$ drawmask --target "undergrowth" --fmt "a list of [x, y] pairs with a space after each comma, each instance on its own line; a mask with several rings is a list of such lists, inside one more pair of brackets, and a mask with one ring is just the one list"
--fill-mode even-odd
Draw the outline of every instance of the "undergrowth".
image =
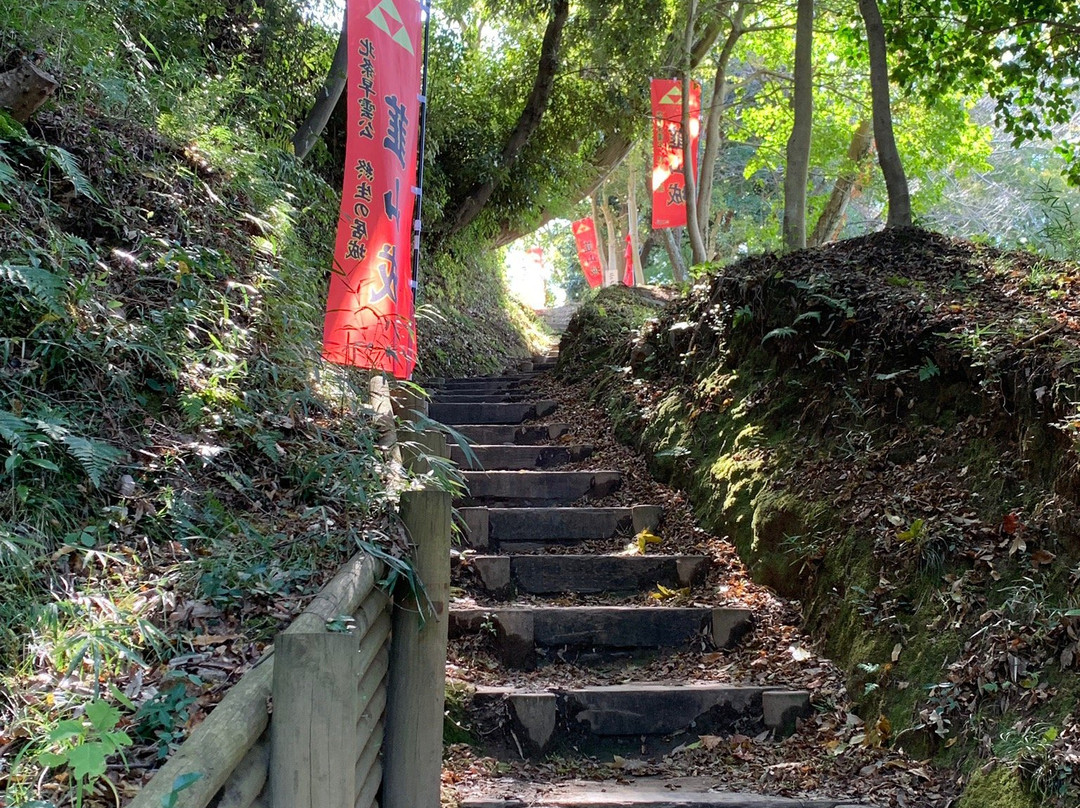
[[[1000, 253], [913, 230], [882, 234], [788, 257], [758, 256], [713, 271], [659, 314], [628, 304], [624, 290], [605, 292], [582, 307], [563, 344], [559, 367], [591, 381], [597, 401], [614, 414], [619, 436], [649, 452], [654, 473], [686, 489], [704, 526], [730, 535], [755, 578], [802, 602], [807, 626], [819, 639], [823, 651], [845, 668], [860, 717], [877, 728], [878, 739], [955, 770], [972, 784], [964, 806], [1074, 804], [1080, 791], [1076, 671], [1080, 656], [1080, 626], [1077, 479], [1075, 340], [1070, 327], [1050, 315], [1073, 296], [1074, 267], [1019, 253]], [[996, 765], [1009, 776], [985, 776]]]
[[[421, 479], [410, 479], [381, 447], [383, 429], [371, 408], [367, 373], [328, 365], [320, 359], [323, 307], [339, 203], [338, 168], [323, 145], [304, 166], [290, 153], [288, 138], [321, 82], [336, 40], [300, 3], [203, 4], [188, 0], [100, 2], [49, 0], [0, 10], [0, 60], [38, 51], [62, 86], [56, 98], [24, 126], [0, 111], [0, 593], [0, 804], [59, 804], [106, 798], [114, 787], [96, 755], [125, 763], [132, 743], [165, 757], [223, 691], [221, 683], [184, 665], [216, 639], [242, 670], [341, 561], [359, 548], [388, 555], [397, 575], [409, 576], [393, 522], [400, 490], [432, 481], [451, 489], [460, 483], [439, 463]], [[458, 263], [488, 285], [444, 295], [436, 266], [419, 301], [424, 374], [497, 369], [539, 336], [528, 313], [511, 308], [512, 326], [505, 325], [505, 293], [492, 271], [499, 257], [464, 256]]]

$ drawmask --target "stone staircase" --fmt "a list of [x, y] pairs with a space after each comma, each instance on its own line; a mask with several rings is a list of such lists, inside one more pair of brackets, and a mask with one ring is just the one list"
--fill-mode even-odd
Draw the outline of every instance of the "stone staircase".
[[[721, 682], [634, 681], [632, 662], [678, 650], [708, 653], [738, 645], [755, 627], [754, 613], [744, 608], [624, 604], [618, 597], [651, 591], [660, 585], [674, 589], [700, 586], [708, 573], [710, 558], [700, 555], [588, 553], [590, 543], [609, 547], [618, 536], [628, 541], [641, 530], [662, 531], [663, 508], [647, 502], [626, 507], [592, 506], [620, 488], [624, 476], [613, 469], [560, 470], [563, 464], [584, 465], [594, 447], [568, 440], [569, 426], [558, 422], [557, 401], [535, 400], [527, 392], [531, 378], [555, 365], [555, 357], [545, 357], [521, 375], [441, 381], [436, 388], [429, 414], [475, 441], [470, 454], [455, 447], [452, 457], [464, 471], [470, 492], [458, 502], [467, 550], [455, 580], [486, 605], [452, 606], [450, 616], [451, 642], [481, 641], [506, 672], [507, 685], [477, 687], [471, 706], [472, 723], [488, 754], [500, 757], [539, 759], [546, 755], [642, 758], [662, 754], [699, 735], [788, 736], [810, 709], [809, 691]], [[728, 806], [828, 808], [839, 802], [798, 800], [717, 792], [704, 783], [683, 782], [675, 793], [663, 784], [639, 780], [630, 785], [609, 783], [602, 789], [581, 782], [530, 794], [526, 782], [509, 790], [504, 782], [496, 795], [462, 801], [461, 808], [513, 808], [517, 806]], [[574, 687], [545, 685], [544, 666], [568, 662], [618, 671], [609, 684]], [[580, 605], [553, 605], [551, 599], [567, 600], [594, 599]], [[527, 685], [513, 684], [528, 670]]]

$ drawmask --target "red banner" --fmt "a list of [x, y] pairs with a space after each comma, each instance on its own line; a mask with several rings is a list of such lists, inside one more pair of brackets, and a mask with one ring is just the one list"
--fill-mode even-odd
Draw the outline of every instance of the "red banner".
[[591, 289], [603, 285], [603, 272], [598, 250], [594, 224], [591, 216], [572, 222], [572, 231], [575, 237], [579, 260], [586, 279]]
[[625, 267], [622, 282], [625, 286], [631, 287], [634, 286], [634, 256], [631, 237], [629, 233], [626, 237], [624, 259]]
[[[686, 215], [684, 137], [681, 124], [683, 91], [681, 80], [651, 79], [651, 88], [654, 149], [652, 179], [653, 202], [652, 225], [654, 229], [681, 227], [687, 224]], [[690, 139], [691, 169], [696, 177], [697, 165], [697, 149], [700, 126], [700, 110], [701, 88], [696, 82], [692, 82], [690, 104]]]
[[328, 361], [389, 372], [398, 378], [409, 378], [416, 364], [416, 341], [411, 270], [412, 229], [415, 201], [423, 39], [421, 4], [416, 0], [347, 0], [348, 66], [348, 118], [345, 182], [324, 326], [323, 355]]

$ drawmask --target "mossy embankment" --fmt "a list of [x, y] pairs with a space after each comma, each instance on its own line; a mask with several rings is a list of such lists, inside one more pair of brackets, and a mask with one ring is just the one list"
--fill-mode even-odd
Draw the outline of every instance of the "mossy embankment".
[[705, 527], [731, 535], [756, 579], [802, 601], [806, 623], [823, 647], [849, 673], [849, 690], [867, 727], [866, 742], [894, 744], [952, 767], [970, 782], [965, 808], [1077, 802], [1077, 725], [1080, 550], [1077, 389], [1080, 282], [1077, 267], [995, 250], [917, 230], [892, 231], [786, 256], [754, 256], [727, 267], [712, 267], [689, 292], [660, 309], [646, 290], [609, 289], [582, 308], [563, 340], [561, 372], [592, 384], [595, 398], [615, 417], [621, 437], [647, 451], [656, 474], [687, 490]]

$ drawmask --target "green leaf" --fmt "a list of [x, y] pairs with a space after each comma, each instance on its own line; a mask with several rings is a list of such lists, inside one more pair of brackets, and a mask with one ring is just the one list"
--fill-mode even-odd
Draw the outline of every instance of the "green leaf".
[[762, 344], [773, 338], [783, 338], [792, 337], [798, 334], [796, 329], [789, 326], [776, 328], [767, 333], [762, 339]]
[[77, 159], [69, 152], [59, 147], [50, 145], [46, 147], [45, 154], [47, 161], [60, 169], [64, 176], [72, 185], [76, 193], [99, 203], [103, 201], [79, 165]]
[[54, 768], [63, 765], [67, 762], [67, 755], [45, 751], [38, 754], [37, 758], [40, 763], [47, 767]]
[[161, 797], [161, 804], [162, 808], [175, 808], [179, 793], [192, 785], [203, 777], [203, 774], [198, 772], [188, 772], [179, 775], [174, 779], [171, 791], [168, 794]]
[[107, 757], [104, 744], [97, 742], [79, 744], [68, 752], [68, 762], [75, 777], [80, 780], [85, 779], [94, 779], [105, 774]]
[[102, 741], [106, 748], [108, 754], [119, 752], [133, 743], [131, 737], [125, 732], [121, 730], [115, 730], [102, 733]]
[[0, 279], [28, 290], [33, 296], [38, 304], [42, 305], [52, 313], [61, 316], [66, 315], [65, 300], [66, 285], [64, 277], [39, 266], [7, 264], [0, 264]]
[[85, 714], [95, 728], [100, 732], [105, 732], [113, 729], [120, 720], [121, 714], [119, 710], [106, 702], [99, 699], [87, 705], [85, 709]]
[[48, 740], [52, 742], [56, 742], [69, 739], [75, 737], [82, 737], [85, 733], [85, 729], [82, 723], [76, 720], [62, 720], [48, 734]]
[[905, 542], [915, 540], [921, 537], [924, 529], [925, 523], [923, 519], [919, 518], [914, 520], [909, 527], [905, 530], [897, 533], [897, 538], [901, 541]]
[[115, 683], [110, 683], [109, 687], [111, 695], [127, 709], [133, 711], [137, 709], [137, 708], [133, 701], [122, 691], [117, 687]]

